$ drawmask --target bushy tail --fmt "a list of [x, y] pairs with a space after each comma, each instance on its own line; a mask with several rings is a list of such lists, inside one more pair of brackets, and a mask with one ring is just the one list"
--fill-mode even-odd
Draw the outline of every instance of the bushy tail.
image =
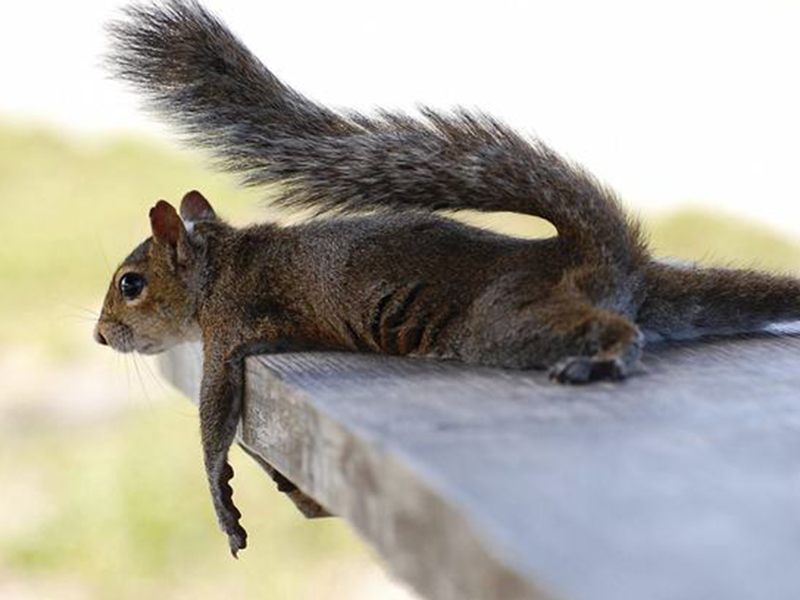
[[384, 112], [374, 117], [337, 112], [309, 100], [279, 81], [223, 24], [192, 0], [170, 0], [158, 4], [136, 5], [126, 10], [126, 17], [110, 26], [113, 44], [109, 60], [113, 72], [142, 91], [155, 111], [172, 120], [196, 144], [211, 150], [228, 170], [243, 174], [248, 184], [282, 182], [280, 204], [326, 210], [356, 211], [385, 209], [513, 211], [541, 217], [553, 223], [562, 239], [585, 260], [597, 260], [622, 266], [645, 252], [636, 225], [629, 223], [612, 193], [540, 142], [529, 142], [493, 118], [461, 111], [447, 115], [423, 108], [421, 118]]
[[703, 335], [739, 333], [758, 330], [768, 325], [800, 321], [800, 279], [745, 269], [703, 268], [695, 265], [681, 266], [651, 261], [643, 271], [642, 291], [644, 296], [635, 321], [656, 339], [686, 339]]

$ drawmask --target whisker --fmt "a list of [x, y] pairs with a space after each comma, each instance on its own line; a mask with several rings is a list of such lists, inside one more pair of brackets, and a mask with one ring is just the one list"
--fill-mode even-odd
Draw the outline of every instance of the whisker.
[[131, 392], [130, 375], [129, 358], [129, 354], [123, 354], [123, 362], [125, 366], [126, 377], [126, 381], [128, 397], [128, 404], [133, 406], [133, 400]]
[[164, 384], [162, 379], [155, 373], [150, 362], [146, 359], [142, 360], [142, 364], [145, 370], [149, 375], [153, 381], [157, 384], [161, 391], [165, 395], [169, 394], [169, 391]]
[[152, 411], [154, 406], [152, 400], [147, 392], [139, 367], [139, 362], [136, 353], [131, 353], [132, 360], [137, 377], [143, 394], [149, 407]]
[[95, 241], [97, 245], [104, 260], [106, 268], [111, 271], [111, 266], [102, 240], [99, 235], [95, 231]]
[[97, 319], [93, 317], [85, 315], [69, 314], [64, 315], [56, 316], [55, 318], [60, 320], [64, 320], [68, 319], [73, 320], [78, 320], [91, 323], [95, 323]]
[[100, 312], [94, 309], [89, 308], [82, 305], [76, 304], [69, 302], [63, 301], [59, 301], [59, 303], [70, 308], [95, 317], [100, 317]]

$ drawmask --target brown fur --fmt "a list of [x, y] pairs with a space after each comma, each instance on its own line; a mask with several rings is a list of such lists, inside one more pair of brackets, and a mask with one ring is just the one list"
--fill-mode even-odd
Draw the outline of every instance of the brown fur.
[[[347, 117], [311, 102], [278, 81], [217, 21], [195, 3], [170, 0], [163, 5], [130, 9], [130, 20], [114, 26], [116, 72], [138, 86], [200, 144], [215, 150], [229, 168], [245, 173], [252, 182], [283, 181], [288, 191], [283, 203], [367, 214], [337, 216], [288, 227], [257, 225], [238, 230], [222, 222], [198, 191], [184, 196], [180, 216], [162, 200], [150, 212], [152, 235], [125, 260], [113, 277], [95, 333], [96, 339], [120, 351], [158, 352], [178, 342], [202, 339], [204, 356], [200, 414], [204, 458], [216, 513], [234, 554], [247, 543], [229, 483], [233, 473], [226, 460], [242, 409], [243, 359], [252, 352], [331, 349], [460, 360], [467, 363], [517, 369], [548, 368], [556, 381], [570, 383], [623, 378], [637, 365], [646, 337], [674, 338], [762, 327], [773, 322], [800, 319], [800, 281], [747, 271], [669, 267], [649, 256], [637, 224], [626, 216], [612, 193], [539, 142], [530, 143], [490, 118], [465, 114], [447, 116], [426, 110], [426, 122], [388, 113], [377, 119], [351, 114]], [[518, 211], [547, 218], [558, 228], [558, 237], [527, 242], [479, 230], [431, 213], [439, 208]], [[121, 279], [130, 272], [145, 282], [137, 297], [123, 297]]]
[[[444, 218], [411, 214], [335, 218], [288, 227], [263, 224], [235, 230], [208, 211], [186, 231], [181, 220], [177, 237], [169, 229], [169, 242], [160, 241], [159, 226], [177, 222], [167, 217], [152, 220], [154, 234], [124, 261], [113, 276], [95, 336], [120, 351], [158, 352], [178, 342], [202, 338], [204, 347], [204, 371], [201, 394], [202, 442], [215, 506], [234, 553], [246, 545], [228, 481], [233, 474], [225, 459], [234, 437], [240, 412], [244, 356], [253, 352], [317, 349], [334, 349], [453, 359], [470, 363], [509, 368], [549, 368], [557, 381], [576, 383], [605, 378], [622, 379], [636, 364], [645, 341], [640, 327], [667, 338], [731, 329], [756, 328], [775, 321], [800, 319], [800, 284], [797, 280], [745, 271], [674, 268], [645, 259], [620, 287], [616, 276], [600, 267], [576, 264], [557, 239], [522, 241], [474, 229]], [[148, 281], [141, 298], [126, 303], [118, 290], [120, 275], [136, 271]]]

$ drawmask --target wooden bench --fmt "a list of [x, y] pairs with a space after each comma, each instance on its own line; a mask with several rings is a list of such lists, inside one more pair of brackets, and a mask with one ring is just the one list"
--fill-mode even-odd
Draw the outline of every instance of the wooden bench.
[[[245, 411], [239, 439], [249, 452], [299, 486], [289, 495], [309, 517], [333, 512], [347, 520], [382, 556], [393, 573], [425, 597], [438, 600], [796, 600], [800, 599], [800, 336], [796, 332], [659, 346], [645, 352], [643, 372], [623, 383], [568, 388], [550, 383], [545, 374], [471, 368], [452, 363], [350, 354], [317, 353], [262, 356], [248, 358]], [[195, 400], [200, 380], [199, 348], [181, 347], [168, 354], [162, 364], [169, 380]]]

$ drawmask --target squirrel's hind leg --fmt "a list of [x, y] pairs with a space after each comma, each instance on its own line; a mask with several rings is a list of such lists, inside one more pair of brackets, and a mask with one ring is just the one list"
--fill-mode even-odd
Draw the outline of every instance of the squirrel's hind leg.
[[513, 317], [506, 311], [498, 311], [498, 318], [485, 320], [486, 313], [476, 321], [483, 324], [473, 330], [473, 336], [463, 344], [462, 355], [470, 362], [508, 368], [526, 369], [530, 368], [549, 369], [552, 378], [558, 382], [576, 384], [605, 379], [619, 380], [625, 378], [638, 363], [644, 344], [644, 337], [636, 324], [624, 316], [595, 306], [576, 294], [563, 297], [552, 297], [532, 303], [514, 311]]
[[644, 335], [632, 321], [616, 313], [586, 305], [560, 307], [563, 315], [548, 331], [547, 342], [560, 350], [561, 357], [548, 365], [551, 379], [560, 383], [581, 384], [599, 380], [621, 380], [627, 377], [639, 362], [644, 345]]
[[588, 353], [567, 356], [550, 367], [549, 371], [551, 379], [563, 383], [580, 384], [598, 380], [621, 380], [627, 377], [639, 362], [644, 345], [644, 336], [635, 324], [622, 317], [618, 317], [608, 320], [599, 315], [589, 326], [578, 345], [584, 344], [583, 350], [590, 349]]

